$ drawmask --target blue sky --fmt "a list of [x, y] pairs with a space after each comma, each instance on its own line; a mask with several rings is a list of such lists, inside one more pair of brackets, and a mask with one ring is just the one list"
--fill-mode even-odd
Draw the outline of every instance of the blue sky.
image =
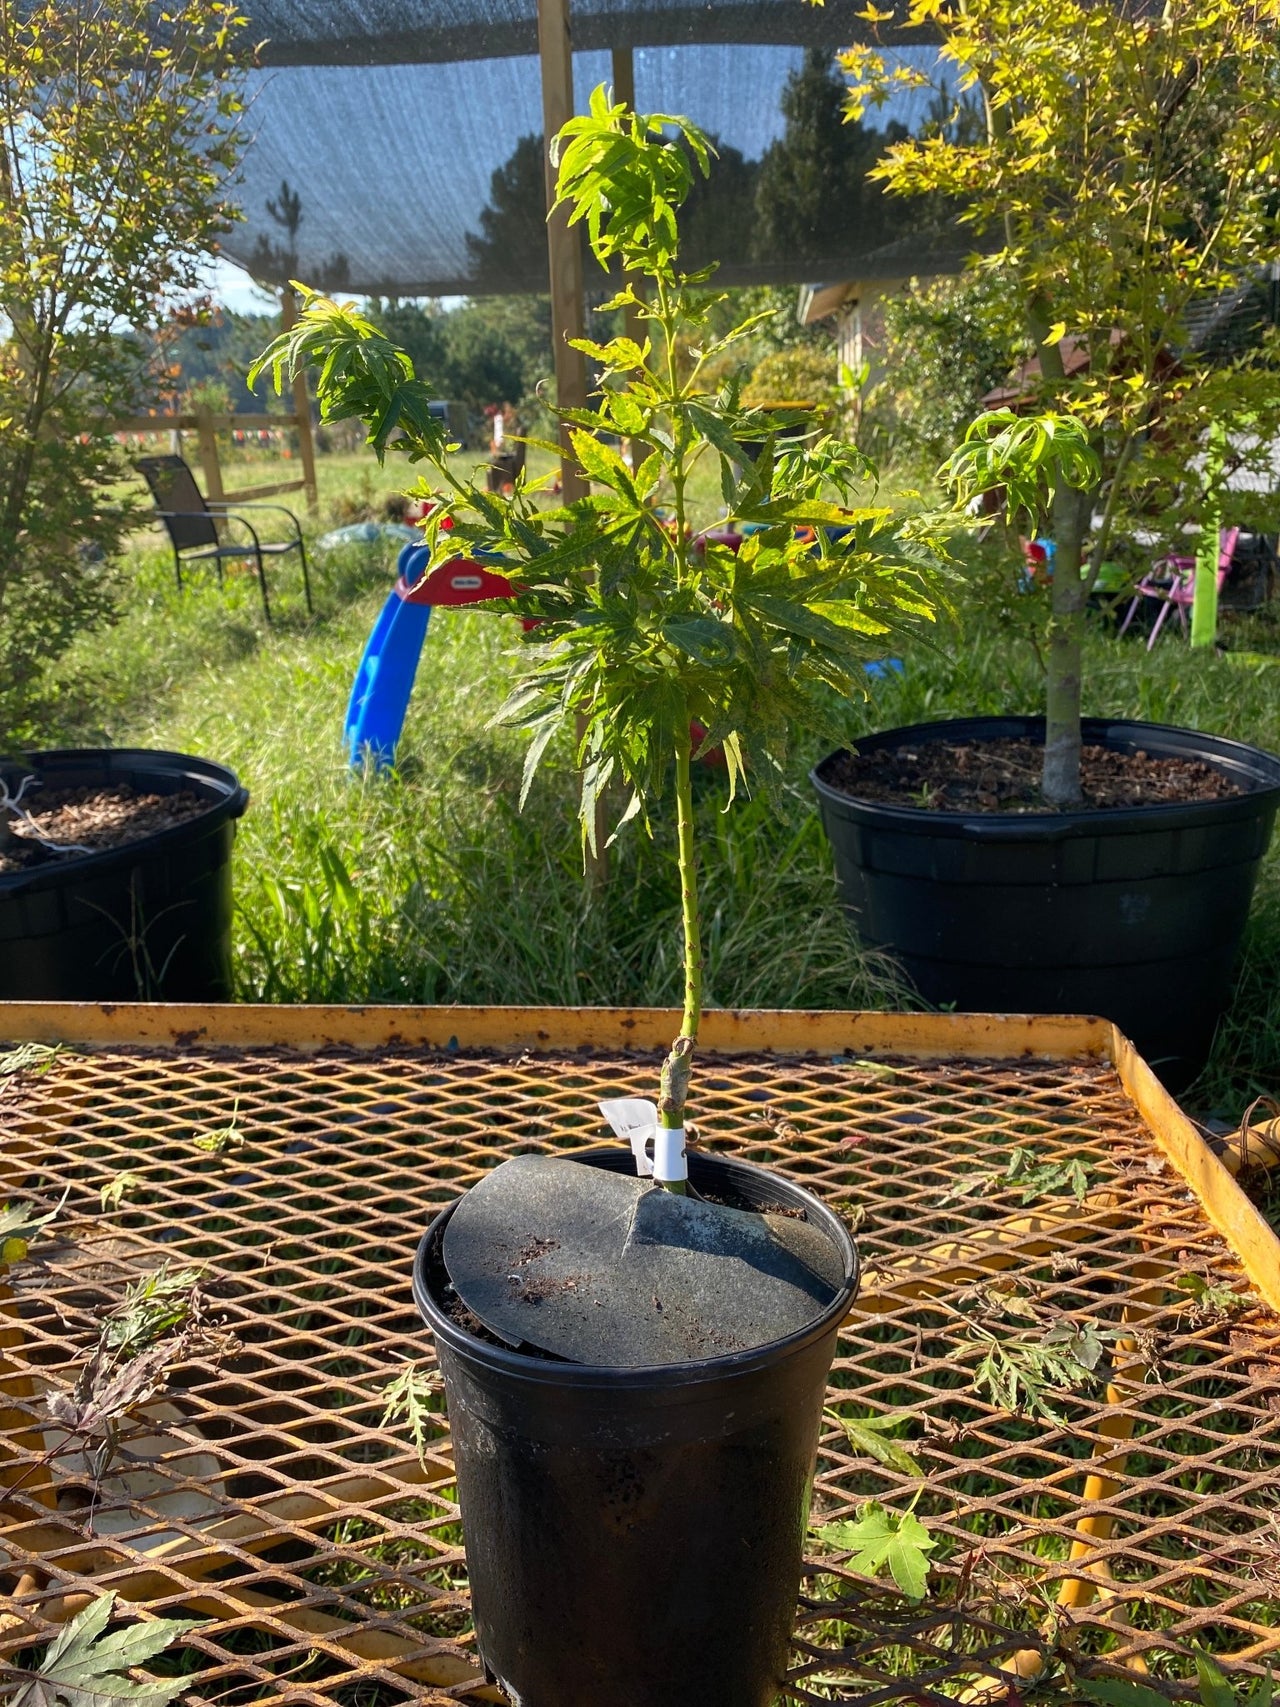
[[275, 299], [256, 285], [249, 275], [229, 261], [218, 257], [211, 259], [205, 271], [204, 287], [219, 306], [238, 313], [268, 313], [275, 308]]

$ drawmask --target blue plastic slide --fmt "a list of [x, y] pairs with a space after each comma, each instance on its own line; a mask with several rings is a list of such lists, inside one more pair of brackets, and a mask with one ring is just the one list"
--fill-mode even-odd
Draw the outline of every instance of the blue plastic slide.
[[483, 563], [458, 556], [425, 575], [431, 548], [422, 544], [405, 545], [397, 560], [398, 578], [367, 642], [353, 685], [344, 724], [344, 744], [349, 763], [358, 768], [370, 759], [378, 769], [394, 763], [433, 607], [437, 605], [463, 605], [511, 597], [515, 589], [507, 579]]
[[344, 743], [349, 763], [360, 767], [367, 755], [378, 768], [393, 764], [431, 615], [431, 605], [407, 602], [400, 587], [413, 585], [429, 561], [430, 549], [422, 544], [405, 544], [396, 560], [399, 578], [375, 624], [365, 648], [351, 692], [344, 727]]

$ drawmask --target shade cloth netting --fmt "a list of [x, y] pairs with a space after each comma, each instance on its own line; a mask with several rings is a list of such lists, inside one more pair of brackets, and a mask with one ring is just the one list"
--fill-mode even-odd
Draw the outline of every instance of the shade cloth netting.
[[[244, 218], [223, 244], [228, 256], [268, 282], [297, 277], [326, 289], [370, 294], [419, 295], [544, 290], [547, 272], [535, 0], [258, 0], [249, 7], [251, 37], [266, 42], [250, 82], [246, 149], [238, 195]], [[852, 0], [831, 0], [821, 9], [796, 0], [583, 0], [573, 13], [575, 108], [583, 110], [592, 87], [611, 81], [611, 47], [633, 47], [637, 109], [685, 113], [719, 140], [722, 159], [688, 211], [690, 265], [719, 260], [724, 283], [899, 277], [954, 269], [971, 243], [940, 218], [922, 219], [919, 206], [891, 201], [864, 177], [886, 140], [926, 122], [929, 92], [902, 95], [860, 130], [838, 123], [838, 76], [829, 70], [830, 92], [816, 87], [815, 67], [861, 32]], [[805, 65], [810, 52], [803, 115], [784, 116], [783, 97]], [[772, 217], [761, 217], [761, 159], [773, 174]], [[931, 68], [935, 50], [914, 44], [906, 50]], [[778, 161], [789, 140], [794, 159]]]

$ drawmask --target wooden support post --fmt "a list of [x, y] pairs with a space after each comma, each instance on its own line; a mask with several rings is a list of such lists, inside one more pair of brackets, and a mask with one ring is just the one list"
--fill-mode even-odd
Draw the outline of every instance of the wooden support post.
[[[292, 391], [296, 427], [302, 464], [307, 507], [314, 515], [318, 505], [318, 497], [314, 443], [311, 418], [311, 405], [304, 372], [299, 372], [293, 380]], [[285, 284], [280, 293], [283, 329], [288, 332], [297, 321], [297, 298], [291, 286]]]
[[[582, 254], [578, 231], [569, 228], [566, 209], [550, 213], [547, 224], [553, 346], [557, 399], [560, 407], [583, 408], [587, 401], [586, 367], [582, 352], [570, 347], [569, 339], [584, 337], [585, 325]], [[538, 29], [544, 126], [546, 199], [549, 210], [555, 200], [556, 174], [550, 158], [550, 143], [574, 112], [570, 0], [537, 0]], [[586, 495], [589, 487], [573, 454], [567, 426], [559, 424], [562, 499], [566, 504]], [[590, 886], [597, 892], [607, 879], [604, 799], [596, 806], [596, 854], [587, 854], [587, 875]], [[579, 718], [578, 735], [580, 740], [584, 724]]]
[[219, 460], [216, 429], [211, 411], [206, 406], [198, 406], [195, 412], [200, 465], [204, 477], [206, 498], [213, 504], [221, 504], [224, 500], [224, 491]]
[[[568, 339], [584, 337], [583, 273], [581, 247], [578, 232], [569, 228], [566, 209], [560, 209], [547, 220], [554, 364], [558, 405], [581, 409], [587, 402], [586, 367], [582, 353], [569, 347]], [[550, 161], [550, 142], [574, 113], [569, 0], [538, 0], [537, 8], [544, 130], [547, 148], [545, 163], [547, 204], [550, 209], [555, 196], [555, 170]], [[562, 492], [566, 504], [586, 495], [587, 485], [573, 456], [567, 428], [560, 426]]]
[[624, 103], [632, 111], [635, 107], [634, 62], [633, 51], [629, 43], [612, 46], [611, 53], [611, 71], [614, 103]]

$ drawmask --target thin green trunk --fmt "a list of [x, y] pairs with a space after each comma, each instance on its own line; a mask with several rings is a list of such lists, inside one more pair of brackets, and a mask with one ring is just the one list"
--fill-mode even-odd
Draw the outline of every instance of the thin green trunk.
[[1042, 789], [1045, 801], [1054, 806], [1071, 806], [1080, 803], [1082, 642], [1086, 592], [1082, 570], [1083, 544], [1090, 511], [1089, 497], [1063, 485], [1054, 494], [1053, 513], [1054, 553], [1052, 587], [1052, 607], [1046, 659], [1046, 718]]
[[681, 728], [676, 740], [676, 784], [678, 823], [678, 859], [681, 887], [685, 984], [681, 1034], [696, 1043], [702, 1007], [702, 974], [703, 968], [698, 904], [691, 775], [691, 737], [687, 725]]
[[1222, 519], [1221, 495], [1218, 487], [1225, 459], [1226, 433], [1220, 422], [1213, 422], [1210, 427], [1205, 470], [1210, 487], [1209, 498], [1204, 511], [1196, 557], [1190, 643], [1194, 647], [1211, 647], [1216, 643], [1218, 620], [1218, 581]]
[[[675, 742], [678, 849], [684, 947], [684, 1004], [680, 1034], [674, 1042], [660, 1074], [659, 1123], [668, 1130], [684, 1128], [693, 1051], [696, 1044], [702, 1008], [702, 954], [696, 880], [696, 864], [691, 776], [691, 741], [687, 721], [682, 719]], [[685, 1181], [662, 1182], [668, 1189], [684, 1195]]]
[[[1045, 660], [1046, 686], [1046, 725], [1041, 787], [1046, 802], [1067, 807], [1081, 801], [1080, 769], [1081, 741], [1080, 723], [1083, 629], [1087, 590], [1082, 569], [1083, 545], [1091, 513], [1091, 502], [1065, 485], [1054, 493], [1052, 525], [1055, 549], [1053, 564], [1052, 610]], [[1024, 314], [1039, 361], [1042, 381], [1059, 392], [1066, 378], [1061, 345], [1049, 336], [1054, 320], [1052, 306], [1039, 286], [1025, 279]], [[992, 103], [984, 88], [984, 100], [989, 136], [994, 140], [1007, 138], [1011, 128], [1010, 108]], [[1011, 255], [1023, 247], [1011, 216], [1006, 214], [1004, 221], [1005, 238]]]
[[[1045, 802], [1055, 806], [1073, 806], [1081, 803], [1081, 691], [1084, 617], [1087, 593], [1083, 571], [1084, 544], [1092, 509], [1092, 498], [1062, 483], [1053, 493], [1052, 528], [1054, 547], [1051, 614], [1046, 651], [1045, 743], [1041, 787]], [[1065, 383], [1065, 373], [1061, 347], [1049, 337], [1052, 307], [1038, 290], [1030, 290], [1026, 305], [1027, 321], [1037, 348], [1043, 381], [1056, 390]]]

